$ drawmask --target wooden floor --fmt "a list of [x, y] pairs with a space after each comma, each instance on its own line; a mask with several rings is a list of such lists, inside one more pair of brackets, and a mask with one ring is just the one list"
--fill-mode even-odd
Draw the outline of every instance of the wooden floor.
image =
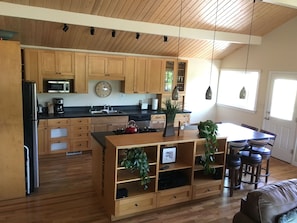
[[[105, 216], [100, 200], [98, 200], [92, 186], [91, 173], [91, 153], [72, 156], [64, 156], [44, 157], [40, 159], [40, 173], [41, 177], [39, 190], [33, 194], [24, 198], [5, 201], [0, 202], [0, 222], [11, 223], [103, 223], [110, 222], [107, 216]], [[222, 196], [218, 196], [205, 200], [198, 200], [189, 204], [180, 205], [179, 207], [169, 208], [127, 219], [119, 221], [117, 223], [160, 223], [164, 222], [179, 223], [206, 223], [204, 222], [219, 223], [232, 222], [233, 215], [239, 210], [240, 200], [248, 191], [252, 189], [252, 185], [244, 185], [240, 190], [236, 190], [232, 198], [228, 197], [228, 190], [224, 189]], [[297, 178], [297, 168], [276, 159], [272, 159], [271, 164], [271, 175], [269, 179], [269, 183], [290, 178]], [[260, 187], [265, 184], [261, 183]]]

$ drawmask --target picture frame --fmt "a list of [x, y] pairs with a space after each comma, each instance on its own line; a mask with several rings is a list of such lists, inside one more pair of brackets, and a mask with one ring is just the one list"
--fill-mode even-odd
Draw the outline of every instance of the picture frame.
[[165, 164], [174, 163], [176, 162], [176, 154], [177, 148], [175, 147], [164, 147], [163, 149], [162, 147], [161, 160], [161, 164]]

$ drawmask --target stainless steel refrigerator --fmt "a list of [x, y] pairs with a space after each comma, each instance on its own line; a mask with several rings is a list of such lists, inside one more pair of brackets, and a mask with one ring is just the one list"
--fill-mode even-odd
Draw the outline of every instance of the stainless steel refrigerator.
[[37, 128], [38, 124], [37, 109], [36, 83], [34, 82], [23, 81], [22, 85], [23, 111], [23, 118], [24, 140], [25, 167], [26, 172], [25, 177], [26, 175], [26, 190], [27, 194], [33, 193], [35, 189], [39, 187], [39, 173], [38, 150], [38, 132]]

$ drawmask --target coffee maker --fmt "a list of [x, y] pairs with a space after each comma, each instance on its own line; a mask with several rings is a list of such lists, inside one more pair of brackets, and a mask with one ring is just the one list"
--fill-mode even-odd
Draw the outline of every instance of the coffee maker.
[[64, 102], [63, 98], [53, 98], [54, 109], [54, 113], [57, 114], [64, 114]]

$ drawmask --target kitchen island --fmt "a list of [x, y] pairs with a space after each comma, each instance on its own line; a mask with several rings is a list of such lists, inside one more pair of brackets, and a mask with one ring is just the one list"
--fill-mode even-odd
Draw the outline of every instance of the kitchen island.
[[[204, 169], [199, 163], [204, 153], [205, 147], [205, 139], [197, 137], [197, 130], [186, 130], [182, 136], [178, 136], [162, 137], [163, 132], [119, 135], [101, 134], [100, 137], [105, 137], [105, 147], [96, 137], [92, 137], [93, 166], [93, 180], [99, 198], [103, 200], [104, 207], [111, 220], [115, 220], [155, 210], [168, 206], [221, 194], [223, 187], [223, 171], [225, 167], [226, 137], [218, 137], [218, 148], [215, 154], [215, 162], [213, 166], [216, 170], [216, 177], [204, 174]], [[121, 161], [125, 156], [126, 151], [135, 148], [143, 148], [147, 155], [149, 162], [150, 170], [149, 174], [150, 178], [150, 182], [146, 191], [141, 184], [141, 180], [137, 171], [132, 173], [120, 165]], [[169, 161], [164, 161], [163, 157], [170, 155]], [[91, 135], [96, 136], [96, 132]]]

